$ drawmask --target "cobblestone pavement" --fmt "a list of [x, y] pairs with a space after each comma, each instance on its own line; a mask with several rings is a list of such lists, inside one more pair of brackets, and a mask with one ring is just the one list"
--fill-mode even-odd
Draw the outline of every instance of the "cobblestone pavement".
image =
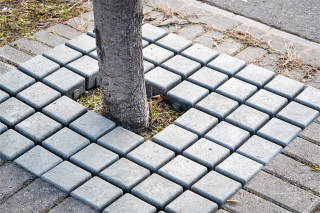
[[[153, 95], [163, 94], [176, 110], [187, 111], [172, 124], [148, 141], [92, 111], [74, 101], [87, 90], [100, 84], [93, 29], [92, 12], [85, 15], [89, 32], [84, 34], [69, 26], [59, 24], [38, 33], [35, 40], [21, 39], [0, 49], [0, 56], [12, 65], [0, 62], [0, 212], [118, 212], [220, 212], [314, 212], [320, 204], [320, 174], [315, 171], [320, 165], [319, 157], [320, 149], [320, 92], [317, 74], [304, 83], [285, 76], [275, 74], [274, 69], [278, 66], [269, 59], [281, 56], [275, 51], [261, 47], [249, 46], [225, 34], [226, 30], [245, 29], [252, 33], [274, 38], [271, 34], [254, 27], [248, 27], [229, 18], [180, 1], [146, 1], [144, 11], [150, 16], [142, 28], [147, 92], [152, 89]], [[299, 55], [310, 67], [319, 64], [318, 51], [301, 45]], [[167, 20], [168, 6], [181, 14], [202, 14], [185, 19]], [[285, 47], [280, 38], [275, 38], [277, 47]], [[268, 65], [260, 64], [268, 60]], [[77, 23], [73, 18], [71, 25]]]

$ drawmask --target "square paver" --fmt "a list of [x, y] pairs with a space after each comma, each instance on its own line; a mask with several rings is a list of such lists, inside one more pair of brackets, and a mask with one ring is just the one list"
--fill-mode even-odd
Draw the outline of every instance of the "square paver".
[[233, 152], [245, 142], [250, 137], [250, 133], [246, 131], [228, 123], [224, 121], [222, 121], [205, 135], [204, 137], [207, 139], [212, 141], [231, 150], [231, 152]]
[[145, 74], [145, 78], [147, 95], [149, 97], [156, 95], [163, 95], [165, 96], [169, 90], [170, 90], [176, 86], [181, 82], [181, 77], [178, 75], [162, 68], [161, 67], [157, 67]]
[[223, 95], [235, 100], [239, 102], [239, 104], [244, 104], [246, 100], [248, 100], [258, 89], [257, 87], [253, 85], [237, 79], [235, 78], [231, 78], [226, 82], [216, 89], [216, 92]]
[[282, 96], [286, 98], [290, 101], [294, 99], [299, 93], [303, 91], [304, 87], [304, 84], [302, 83], [289, 78], [281, 75], [279, 75], [271, 81], [263, 88], [265, 89]]
[[61, 124], [55, 121], [43, 114], [39, 112], [38, 112], [16, 125], [14, 129], [37, 144], [40, 144], [46, 139], [58, 131], [62, 128]]
[[125, 129], [120, 126], [118, 126], [113, 130], [108, 133], [102, 137], [98, 139], [97, 143], [102, 146], [116, 153], [121, 157], [125, 157], [128, 153], [140, 145], [144, 142], [144, 138], [130, 131]]
[[182, 153], [182, 155], [204, 166], [206, 166], [209, 171], [212, 170], [220, 163], [230, 155], [230, 150], [220, 145], [208, 140], [204, 138], [202, 138], [188, 148]]
[[9, 99], [10, 97], [10, 95], [5, 92], [1, 90], [0, 91], [0, 104], [5, 101]]
[[168, 34], [167, 31], [163, 30], [163, 29], [156, 27], [150, 24], [144, 24], [142, 27], [142, 38], [147, 41], [151, 43], [153, 43], [163, 37], [167, 35]]
[[62, 44], [44, 53], [43, 52], [43, 56], [57, 63], [61, 66], [66, 66], [66, 64], [67, 64], [81, 57], [82, 57], [82, 53], [79, 52]]
[[67, 161], [64, 161], [52, 169], [41, 176], [42, 179], [50, 183], [65, 192], [70, 193], [78, 187], [87, 181], [91, 178], [91, 174], [88, 172], [78, 167]]
[[153, 174], [148, 178], [141, 183], [139, 185], [132, 189], [132, 194], [135, 196], [156, 207], [158, 211], [164, 210], [165, 206], [166, 206], [172, 201], [180, 195], [183, 191], [182, 187], [156, 174]]
[[212, 61], [207, 65], [208, 67], [216, 70], [226, 74], [231, 77], [235, 76], [236, 72], [237, 73], [246, 66], [246, 62], [242, 60], [236, 58], [225, 54], [221, 54], [221, 55]]
[[287, 122], [297, 126], [303, 129], [305, 128], [320, 115], [318, 111], [303, 105], [296, 102], [292, 101], [277, 114], [277, 118], [281, 119]]
[[232, 124], [248, 131], [253, 135], [254, 134], [266, 123], [269, 121], [269, 115], [267, 114], [250, 107], [245, 105], [241, 105], [225, 119], [226, 121]]
[[11, 129], [0, 135], [0, 155], [6, 158], [7, 160], [12, 161], [14, 160], [21, 155], [29, 150], [34, 147], [34, 143], [32, 141], [13, 130]]
[[86, 88], [87, 90], [95, 86], [96, 86], [100, 85], [99, 74], [99, 70], [98, 61], [88, 56], [84, 56], [66, 65], [66, 69], [67, 68], [81, 76], [85, 78], [86, 80]]
[[233, 153], [233, 154], [216, 167], [215, 170], [220, 173], [226, 176], [239, 182], [244, 186], [250, 179], [262, 169], [263, 165], [259, 163], [241, 155], [237, 153]]
[[199, 44], [194, 44], [194, 45], [190, 47], [182, 52], [181, 51], [181, 55], [198, 62], [202, 64], [202, 66], [204, 66], [212, 60], [217, 57], [218, 57], [219, 53], [218, 52], [207, 47], [203, 46]]
[[176, 125], [172, 124], [171, 124], [159, 133], [155, 135], [152, 139], [152, 141], [173, 151], [178, 155], [182, 153], [185, 149], [198, 140], [198, 136], [195, 134]]
[[115, 123], [112, 121], [92, 111], [88, 111], [88, 112], [76, 120], [74, 121], [69, 125], [70, 129], [71, 129], [77, 132], [87, 138], [92, 142], [97, 142], [98, 138], [102, 137], [105, 134], [109, 132], [113, 129], [115, 128]]
[[144, 73], [146, 73], [153, 69], [155, 66], [155, 65], [145, 60], [143, 60], [144, 69]]
[[51, 88], [40, 82], [37, 82], [26, 89], [17, 94], [17, 98], [35, 109], [37, 111], [41, 111], [44, 107], [61, 97], [61, 94], [57, 91]]
[[122, 190], [115, 186], [105, 181], [98, 177], [94, 177], [88, 181], [75, 190], [71, 192], [71, 196], [91, 206], [95, 209], [101, 211], [106, 207], [115, 201], [123, 195], [123, 194]]
[[229, 178], [214, 171], [211, 171], [205, 176], [201, 179], [195, 184], [191, 187], [191, 190], [196, 193], [218, 204], [219, 208], [220, 208], [226, 203], [227, 199], [228, 199], [240, 189], [241, 189], [241, 185], [240, 183]]
[[45, 77], [54, 72], [60, 68], [60, 65], [52, 61], [41, 55], [40, 55], [35, 56], [35, 57], [20, 65], [19, 65], [18, 69], [23, 72], [27, 74], [32, 77], [38, 81], [40, 81]]
[[153, 173], [157, 172], [159, 168], [166, 164], [168, 162], [175, 157], [175, 153], [174, 152], [155, 143], [150, 141], [146, 141], [141, 145], [129, 153], [128, 153], [126, 158], [148, 169]]
[[13, 97], [0, 104], [0, 121], [6, 125], [10, 128], [14, 128], [16, 124], [17, 124], [30, 116], [35, 113], [35, 110], [31, 107], [17, 99]]
[[0, 89], [7, 93], [11, 96], [15, 96], [17, 94], [21, 91], [28, 87], [36, 82], [35, 79], [27, 75], [20, 71], [15, 69], [11, 69], [11, 70], [4, 74], [0, 76]]
[[262, 48], [258, 47], [249, 46], [247, 47], [236, 55], [235, 57], [243, 60], [249, 63], [251, 63], [258, 59], [259, 59], [267, 55], [268, 53], [268, 51]]
[[145, 40], [142, 39], [142, 47], [144, 48], [149, 45], [149, 42]]
[[42, 142], [42, 146], [60, 157], [64, 160], [68, 160], [71, 156], [90, 144], [90, 141], [82, 136], [65, 127], [47, 139]]
[[93, 50], [95, 51], [90, 52], [88, 55], [92, 58], [98, 60], [97, 51], [98, 50]]
[[271, 118], [275, 116], [280, 110], [288, 104], [288, 99], [263, 89], [261, 89], [245, 102], [245, 104], [251, 107], [261, 111], [268, 114]]
[[82, 94], [85, 92], [85, 78], [65, 68], [62, 68], [48, 76], [42, 80], [43, 83], [49, 86], [58, 91], [63, 95], [70, 97], [68, 98], [76, 99]]
[[294, 100], [299, 103], [314, 109], [320, 111], [320, 90], [313, 87], [307, 87], [301, 94], [297, 96]]
[[303, 130], [299, 135], [300, 137], [312, 142], [312, 143], [320, 145], [320, 126], [319, 124], [314, 122], [315, 123], [312, 123]]
[[8, 130], [7, 126], [0, 122], [0, 134], [1, 134]]
[[152, 63], [156, 65], [157, 66], [159, 66], [166, 61], [174, 56], [174, 54], [173, 52], [158, 46], [154, 44], [152, 44], [143, 49], [143, 59]]
[[105, 180], [116, 186], [120, 188], [125, 192], [123, 193], [130, 193], [132, 189], [133, 188], [145, 179], [150, 176], [150, 171], [130, 161], [125, 158], [121, 158], [121, 159], [110, 166], [101, 172], [99, 176]]
[[81, 35], [73, 39], [66, 42], [65, 45], [80, 52], [84, 54], [88, 54], [94, 50], [96, 49], [96, 42], [95, 38], [92, 37], [84, 34]]
[[38, 145], [33, 148], [21, 156], [14, 160], [15, 163], [27, 170], [38, 176], [40, 176], [48, 171], [57, 165], [62, 162], [62, 159], [55, 155]]
[[191, 108], [195, 106], [198, 102], [209, 94], [209, 90], [192, 83], [187, 81], [184, 81], [175, 87], [167, 93], [167, 101], [170, 105], [171, 103], [175, 109], [183, 111], [186, 111]]
[[87, 30], [87, 35], [92, 36], [90, 37], [96, 38], [96, 36], [94, 32], [93, 31], [95, 30], [89, 30], [88, 32]]
[[221, 121], [223, 120], [232, 112], [239, 106], [239, 103], [236, 101], [214, 92], [212, 92], [206, 97], [194, 106], [200, 110], [216, 117]]
[[156, 44], [173, 52], [176, 54], [178, 54], [189, 47], [193, 45], [192, 41], [189, 40], [175, 34], [171, 33], [166, 36], [162, 38], [155, 42], [155, 44]]

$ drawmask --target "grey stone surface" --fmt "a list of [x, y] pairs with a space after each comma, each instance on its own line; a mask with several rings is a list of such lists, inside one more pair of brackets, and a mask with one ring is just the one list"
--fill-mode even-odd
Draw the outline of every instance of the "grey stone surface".
[[205, 138], [223, 146], [227, 148], [233, 152], [245, 142], [250, 137], [250, 133], [246, 131], [228, 123], [224, 121], [222, 121], [215, 127], [211, 130], [204, 136]]
[[223, 54], [221, 55], [212, 61], [207, 65], [208, 67], [216, 70], [226, 74], [230, 77], [232, 77], [242, 69], [246, 66], [246, 62], [242, 60], [235, 58], [225, 54]]
[[38, 145], [33, 148], [15, 160], [13, 161], [17, 164], [27, 170], [38, 176], [40, 176], [48, 171], [57, 165], [62, 162], [62, 159], [53, 154], [45, 149]]
[[171, 103], [175, 109], [183, 111], [187, 111], [189, 109], [195, 106], [198, 102], [209, 94], [209, 90], [192, 83], [187, 81], [184, 81], [175, 87], [167, 93], [167, 101], [170, 105]]
[[60, 68], [60, 65], [48, 59], [41, 55], [40, 55], [35, 56], [35, 57], [20, 65], [19, 65], [18, 69], [21, 71], [34, 78], [38, 81], [40, 81], [45, 77], [54, 72]]
[[0, 62], [0, 76], [4, 74], [12, 69], [16, 68], [15, 67], [7, 63], [5, 63], [1, 61]]
[[73, 99], [77, 99], [79, 96], [85, 92], [85, 78], [63, 67], [57, 71], [46, 77], [42, 80], [43, 83], [47, 85], [60, 92], [61, 94]]
[[94, 29], [94, 22], [84, 19], [82, 18], [84, 17], [74, 17], [74, 18], [67, 20], [69, 21], [64, 22], [64, 24], [71, 25], [71, 26], [76, 28], [77, 27], [79, 23], [84, 22], [86, 27], [85, 31], [90, 31]]
[[165, 207], [165, 211], [168, 213], [193, 212], [191, 213], [211, 213], [217, 211], [218, 207], [217, 204], [198, 195], [191, 191], [187, 190], [181, 195], [167, 206]]
[[294, 99], [304, 88], [304, 84], [302, 83], [289, 78], [281, 75], [279, 75], [271, 81], [263, 88], [265, 89], [282, 96], [287, 98], [290, 101]]
[[194, 42], [210, 48], [212, 48], [217, 45], [216, 41], [220, 41], [219, 40], [224, 38], [226, 36], [217, 31], [211, 31], [209, 30], [200, 36], [195, 39]]
[[86, 137], [92, 142], [97, 142], [98, 138], [102, 137], [105, 134], [109, 132], [113, 129], [115, 128], [115, 123], [112, 121], [92, 111], [90, 111], [85, 114], [71, 123], [70, 123], [69, 127], [73, 130]]
[[176, 86], [181, 82], [181, 76], [164, 69], [160, 67], [157, 67], [145, 74], [145, 78], [147, 95], [149, 97], [156, 95], [163, 95], [165, 96], [169, 90], [170, 90]]
[[314, 109], [320, 111], [320, 90], [313, 87], [307, 87], [302, 93], [295, 98], [295, 101], [299, 103]]
[[216, 90], [216, 92], [235, 100], [239, 102], [239, 104], [243, 104], [246, 101], [258, 90], [256, 86], [250, 84], [243, 81], [239, 80], [235, 78], [231, 78], [219, 87]]
[[192, 46], [193, 43], [189, 40], [175, 34], [171, 33], [166, 36], [162, 38], [155, 42], [155, 44], [156, 44], [173, 52], [176, 54], [178, 54], [189, 47]]
[[319, 112], [311, 108], [305, 106], [296, 102], [292, 101], [277, 114], [276, 117], [294, 125], [295, 125], [303, 129], [305, 128], [314, 120], [319, 116]]
[[216, 171], [226, 176], [239, 182], [244, 186], [251, 179], [262, 169], [263, 165], [237, 153], [233, 153], [233, 154], [221, 163], [215, 168]]
[[3, 47], [0, 47], [0, 58], [2, 58], [8, 61], [17, 66], [18, 66], [34, 57], [28, 54], [18, 50], [8, 45], [4, 45]]
[[142, 46], [143, 48], [149, 45], [149, 42], [145, 40], [142, 39]]
[[1, 134], [8, 130], [7, 126], [3, 124], [0, 122], [0, 134]]
[[132, 161], [148, 169], [153, 173], [157, 172], [159, 168], [160, 168], [167, 163], [176, 156], [174, 152], [155, 143], [150, 141], [147, 141], [129, 153], [127, 154], [127, 158]]
[[280, 110], [288, 104], [288, 100], [287, 99], [283, 97], [263, 89], [260, 89], [260, 90], [245, 102], [245, 104], [251, 107], [261, 111], [268, 114], [271, 118], [275, 116]]
[[242, 48], [244, 45], [242, 43], [238, 42], [234, 39], [233, 38], [229, 38], [220, 43], [214, 48], [212, 49], [217, 51], [221, 54], [224, 54], [231, 55]]
[[84, 33], [79, 31], [74, 28], [71, 27], [64, 24], [62, 24], [58, 23], [58, 24], [52, 26], [46, 29], [48, 31], [53, 31], [57, 34], [69, 39], [72, 39], [79, 36]]
[[95, 209], [101, 211], [106, 207], [122, 196], [123, 193], [122, 190], [105, 181], [98, 177], [94, 177], [85, 183], [75, 190], [71, 192], [71, 196], [91, 206]]
[[179, 30], [177, 34], [187, 39], [191, 40], [195, 38], [199, 35], [204, 31], [203, 27], [200, 25], [188, 25], [184, 27], [180, 30]]
[[259, 111], [255, 109], [245, 105], [241, 105], [225, 119], [226, 121], [232, 124], [248, 131], [253, 135], [254, 134], [266, 123], [269, 121], [269, 115], [265, 113]]
[[270, 201], [287, 209], [291, 211], [298, 212], [303, 213], [301, 212], [306, 212], [310, 213], [314, 211], [320, 203], [320, 198], [302, 189], [291, 184], [286, 181], [261, 171], [247, 184], [244, 188]]
[[90, 52], [88, 55], [93, 58], [97, 60], [98, 60], [97, 51], [98, 50], [93, 50], [95, 51]]
[[167, 35], [168, 34], [167, 31], [164, 30], [160, 28], [154, 26], [150, 24], [144, 24], [142, 27], [142, 38], [150, 43], [153, 43], [163, 37]]
[[44, 53], [43, 52], [43, 56], [57, 63], [61, 66], [67, 66], [65, 65], [81, 57], [82, 55], [83, 54], [79, 52], [68, 47], [64, 45], [60, 45], [48, 51]]
[[88, 32], [87, 30], [87, 35], [92, 36], [90, 37], [96, 38], [96, 36], [94, 32], [92, 31], [94, 30], [89, 30]]
[[301, 132], [300, 128], [295, 126], [276, 118], [273, 118], [257, 132], [257, 135], [284, 147], [285, 147]]
[[155, 65], [145, 60], [143, 60], [144, 69], [144, 73], [146, 73], [153, 69], [155, 66]]
[[35, 79], [23, 73], [18, 70], [14, 69], [13, 69], [2, 75], [0, 77], [0, 89], [4, 91], [10, 95], [10, 96], [14, 96], [21, 91], [26, 88], [35, 83]]
[[30, 140], [11, 129], [7, 131], [0, 135], [0, 155], [2, 155], [7, 160], [12, 161], [14, 160], [21, 155], [29, 150], [34, 147], [34, 143]]
[[268, 54], [267, 50], [258, 47], [254, 47], [250, 46], [243, 50], [235, 56], [237, 58], [251, 63], [264, 56]]
[[102, 146], [116, 153], [121, 157], [125, 157], [128, 153], [140, 145], [144, 142], [144, 138], [130, 131], [125, 129], [120, 126], [118, 126], [113, 130], [108, 133], [102, 137], [98, 139], [97, 143]]
[[304, 129], [300, 134], [299, 136], [307, 140], [317, 144], [320, 145], [320, 125], [317, 123], [312, 123]]
[[154, 44], [152, 44], [143, 49], [143, 59], [152, 63], [156, 65], [156, 66], [160, 66], [163, 63], [169, 59], [174, 56], [174, 54], [173, 52], [163, 48]]
[[82, 136], [65, 127], [47, 139], [42, 142], [42, 146], [50, 151], [60, 157], [64, 160], [69, 160], [70, 157], [85, 147], [90, 144], [90, 141]]
[[241, 189], [241, 184], [229, 178], [214, 171], [211, 171], [199, 181], [191, 187], [191, 190], [196, 193], [218, 204], [219, 208], [221, 208], [226, 201], [235, 193], [240, 189]]
[[59, 204], [50, 210], [50, 213], [99, 213], [99, 211], [95, 210], [87, 205], [79, 201], [74, 198], [70, 197], [69, 197], [65, 199], [64, 199], [62, 203]]
[[105, 180], [118, 187], [122, 189], [124, 193], [130, 193], [132, 189], [133, 188], [149, 176], [150, 174], [149, 170], [146, 169], [130, 161], [125, 158], [121, 158], [121, 159], [110, 166], [101, 172], [99, 176]]
[[0, 104], [10, 98], [9, 94], [8, 94], [5, 92], [1, 90], [0, 91]]
[[166, 206], [183, 192], [183, 191], [182, 187], [156, 174], [153, 174], [148, 178], [141, 183], [139, 185], [132, 189], [132, 194], [135, 196], [156, 207], [158, 211], [164, 210], [165, 206]]
[[34, 55], [40, 55], [47, 51], [51, 49], [52, 48], [48, 46], [36, 41], [25, 38], [23, 38], [18, 40], [17, 40], [11, 43], [10, 44], [16, 48], [20, 49], [18, 50], [23, 50], [28, 52]]
[[59, 45], [63, 44], [69, 40], [67, 39], [54, 34], [44, 31], [40, 31], [34, 34], [36, 40], [46, 44], [52, 47], [55, 47]]
[[61, 124], [55, 121], [43, 114], [39, 112], [38, 112], [21, 122], [17, 125], [15, 126], [15, 130], [21, 134], [35, 142], [36, 144], [40, 144], [46, 139], [58, 131], [62, 128]]
[[10, 128], [14, 128], [17, 124], [27, 118], [33, 114], [34, 114], [35, 110], [31, 107], [24, 103], [13, 97], [0, 104], [0, 121]]
[[83, 34], [73, 39], [66, 42], [65, 45], [78, 51], [82, 53], [83, 54], [88, 54], [94, 50], [96, 49], [96, 40], [90, 36], [86, 35], [87, 34]]
[[68, 126], [71, 122], [78, 118], [87, 112], [87, 108], [83, 106], [75, 101], [71, 99], [66, 96], [62, 96], [62, 97], [50, 104], [44, 108], [43, 107], [42, 113], [57, 121], [62, 124], [63, 128], [64, 127]]
[[212, 60], [217, 57], [218, 57], [219, 53], [207, 47], [203, 46], [199, 44], [194, 44], [194, 45], [190, 47], [182, 52], [181, 51], [181, 55], [191, 59], [200, 63], [204, 66]]

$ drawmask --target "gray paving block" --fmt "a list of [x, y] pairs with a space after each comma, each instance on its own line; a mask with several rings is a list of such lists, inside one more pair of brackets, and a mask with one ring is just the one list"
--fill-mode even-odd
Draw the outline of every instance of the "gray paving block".
[[96, 36], [94, 32], [94, 30], [89, 30], [88, 32], [87, 30], [87, 35], [92, 36], [90, 37], [96, 38]]
[[87, 138], [92, 142], [97, 142], [98, 139], [115, 128], [115, 123], [112, 121], [92, 111], [90, 111], [85, 114], [71, 123], [70, 122], [69, 128], [77, 132]]
[[122, 190], [105, 181], [98, 177], [94, 177], [85, 183], [75, 190], [71, 192], [71, 196], [91, 206], [95, 209], [101, 211], [106, 207], [122, 196], [123, 193]]
[[39, 31], [34, 34], [36, 40], [46, 44], [52, 47], [55, 47], [59, 45], [63, 44], [69, 40], [67, 39], [62, 37], [45, 31]]
[[244, 104], [253, 94], [257, 92], [257, 87], [255, 86], [235, 78], [231, 78], [219, 87], [216, 90], [216, 92], [222, 95], [226, 96], [239, 102], [239, 104]]
[[203, 33], [193, 41], [196, 43], [198, 43], [207, 47], [212, 48], [216, 46], [217, 44], [216, 40], [217, 41], [224, 38], [226, 36], [217, 31], [212, 31], [210, 30]]
[[222, 121], [215, 127], [211, 130], [204, 136], [205, 138], [223, 146], [227, 148], [233, 152], [245, 142], [250, 137], [250, 133], [246, 131], [228, 123], [224, 121]]
[[83, 149], [72, 156], [70, 157], [70, 161], [80, 167], [88, 171], [94, 176], [98, 176], [101, 171], [115, 162], [119, 159], [118, 155], [94, 143], [93, 143]]
[[149, 45], [149, 42], [145, 40], [142, 39], [142, 46], [143, 48]]
[[298, 134], [302, 131], [300, 128], [288, 123], [276, 118], [273, 118], [257, 132], [257, 135], [268, 140], [280, 145], [285, 148], [294, 138], [298, 136]]
[[70, 19], [67, 21], [63, 23], [76, 28], [79, 24], [79, 23], [84, 22], [86, 26], [86, 27], [85, 31], [89, 31], [94, 30], [94, 22], [84, 19], [82, 18], [84, 17], [75, 17]]
[[152, 138], [152, 141], [173, 151], [178, 155], [182, 153], [185, 149], [198, 140], [198, 136], [197, 135], [178, 126], [173, 124], [172, 124], [168, 126], [163, 130], [157, 134]]
[[271, 118], [275, 116], [280, 110], [288, 104], [288, 100], [287, 99], [283, 97], [263, 89], [261, 89], [245, 102], [245, 104], [251, 107], [261, 111], [268, 114]]
[[200, 25], [188, 25], [184, 27], [177, 32], [177, 34], [187, 39], [191, 40], [198, 36], [199, 35], [203, 32], [204, 32], [204, 30], [202, 26]]
[[297, 96], [294, 100], [299, 103], [314, 109], [320, 111], [320, 90], [313, 87], [307, 87], [301, 94]]
[[214, 171], [211, 171], [199, 181], [191, 187], [191, 190], [196, 193], [218, 204], [219, 208], [220, 208], [225, 204], [228, 199], [240, 189], [241, 189], [241, 184], [229, 178]]
[[221, 163], [215, 168], [216, 171], [226, 176], [239, 182], [244, 186], [251, 179], [262, 169], [263, 165], [259, 163], [241, 155], [237, 153], [233, 153], [233, 154]]
[[230, 56], [225, 54], [221, 54], [221, 55], [212, 61], [207, 65], [208, 67], [216, 70], [226, 74], [231, 77], [235, 76], [238, 72], [246, 66], [246, 62], [242, 60]]
[[61, 94], [73, 99], [77, 99], [79, 96], [85, 92], [85, 78], [63, 67], [57, 71], [46, 77], [42, 80], [43, 83], [47, 85], [60, 92]]
[[55, 121], [43, 114], [39, 112], [38, 112], [21, 122], [17, 125], [15, 126], [15, 130], [26, 137], [30, 139], [37, 144], [40, 144], [46, 139], [58, 131], [62, 128], [61, 124]]
[[1, 134], [8, 130], [7, 126], [3, 124], [0, 122], [0, 134]]
[[62, 124], [63, 127], [67, 127], [70, 123], [81, 116], [87, 112], [87, 108], [82, 105], [71, 99], [66, 96], [62, 96], [62, 97], [42, 109], [42, 113], [57, 121]]
[[214, 47], [213, 50], [215, 50], [219, 52], [220, 54], [224, 54], [231, 55], [242, 48], [245, 45], [241, 43], [236, 41], [235, 39], [229, 37], [229, 38], [218, 44], [218, 46]]
[[142, 38], [150, 43], [153, 43], [163, 37], [167, 35], [168, 34], [167, 31], [164, 30], [160, 28], [154, 26], [150, 24], [144, 24], [142, 27]]
[[299, 93], [303, 91], [304, 87], [304, 84], [302, 83], [289, 78], [281, 75], [277, 75], [272, 81], [267, 84], [264, 88], [265, 89], [282, 96], [286, 98], [290, 101], [292, 101]]
[[1, 61], [0, 62], [0, 75], [2, 75], [11, 70], [12, 69], [16, 68], [15, 67], [7, 63], [5, 63]]
[[146, 73], [153, 69], [155, 66], [155, 65], [145, 60], [143, 60], [144, 69], [144, 73]]
[[276, 117], [294, 125], [295, 125], [303, 129], [305, 128], [314, 120], [319, 116], [319, 112], [311, 108], [305, 106], [296, 102], [292, 101], [277, 114]]
[[269, 121], [269, 115], [267, 114], [250, 107], [245, 105], [241, 105], [225, 119], [226, 121], [232, 124], [248, 131], [253, 135], [254, 134], [265, 124]]
[[98, 60], [97, 51], [98, 50], [93, 50], [95, 51], [90, 52], [88, 55], [93, 58], [97, 60]]
[[195, 106], [200, 100], [204, 98], [209, 94], [209, 90], [192, 83], [187, 81], [183, 81], [182, 83], [170, 90], [167, 94], [167, 101], [170, 105], [171, 103], [175, 109], [183, 111], [186, 111], [191, 108]]
[[95, 210], [89, 206], [80, 201], [79, 201], [72, 197], [69, 197], [65, 199], [64, 198], [63, 202], [57, 205], [49, 211], [51, 212], [49, 213], [67, 213], [65, 212], [72, 213], [99, 213], [99, 211]]
[[0, 47], [0, 58], [2, 58], [8, 61], [17, 66], [18, 66], [23, 63], [33, 58], [33, 56], [18, 50], [8, 45], [4, 45], [3, 47]]
[[91, 178], [91, 174], [88, 172], [78, 167], [67, 161], [64, 161], [52, 169], [41, 176], [41, 180], [42, 179], [50, 183], [65, 192], [69, 193], [69, 194], [78, 187], [87, 181]]
[[113, 130], [108, 133], [102, 137], [98, 139], [97, 143], [102, 146], [116, 153], [121, 157], [125, 157], [128, 153], [140, 145], [144, 142], [144, 138], [130, 131], [125, 129], [120, 126], [118, 126]]
[[42, 54], [45, 57], [57, 63], [61, 66], [66, 66], [66, 64], [67, 64], [81, 57], [82, 57], [82, 53], [75, 50], [64, 45], [60, 45]]
[[0, 91], [0, 103], [1, 103], [9, 99], [10, 98], [9, 94], [8, 94], [5, 92], [1, 90]]
[[199, 44], [194, 44], [194, 45], [190, 47], [182, 52], [181, 51], [181, 55], [198, 62], [202, 64], [202, 66], [204, 66], [212, 60], [217, 57], [218, 57], [219, 53], [218, 52], [207, 47], [203, 46]]
[[223, 120], [233, 111], [239, 106], [238, 102], [233, 100], [214, 92], [212, 92], [206, 97], [194, 106], [200, 110], [216, 117], [221, 121]]
[[52, 48], [48, 46], [36, 41], [25, 38], [24, 38], [17, 40], [9, 44], [20, 50], [23, 50], [28, 52], [34, 55], [40, 55], [47, 51], [51, 49]]
[[299, 135], [301, 137], [316, 144], [320, 145], [320, 125], [317, 123], [312, 123], [304, 129]]
[[315, 195], [304, 190], [291, 184], [284, 180], [278, 178], [265, 172], [261, 171], [247, 184], [244, 188], [280, 206], [294, 212], [306, 213], [310, 213], [314, 211], [320, 203], [320, 198]]
[[165, 206], [166, 206], [172, 201], [180, 195], [183, 191], [182, 187], [156, 174], [153, 174], [148, 178], [141, 183], [139, 185], [132, 189], [132, 194], [135, 196], [156, 207], [158, 211], [164, 210]]
[[152, 63], [156, 65], [157, 66], [159, 66], [166, 61], [174, 56], [174, 54], [173, 52], [163, 48], [154, 44], [152, 44], [143, 49], [143, 59]]
[[42, 142], [42, 146], [60, 157], [64, 160], [69, 160], [70, 157], [85, 147], [90, 144], [90, 141], [82, 136], [65, 127], [47, 139]]
[[72, 39], [79, 36], [84, 33], [79, 31], [74, 28], [71, 27], [64, 24], [62, 24], [58, 23], [58, 24], [52, 26], [46, 29], [48, 31], [53, 31], [57, 34], [69, 39]]
[[247, 47], [236, 55], [235, 57], [243, 60], [249, 63], [252, 63], [257, 60], [264, 57], [264, 56], [268, 55], [268, 51], [262, 48], [258, 47], [249, 46]]
[[0, 104], [0, 121], [10, 128], [13, 128], [19, 123], [30, 116], [35, 113], [35, 110], [31, 107], [24, 103], [13, 97]]
[[178, 75], [162, 68], [161, 67], [157, 67], [145, 74], [145, 78], [147, 95], [149, 97], [156, 95], [163, 95], [165, 96], [169, 90], [170, 90], [176, 86], [181, 82], [181, 77]]
[[41, 111], [47, 105], [61, 97], [61, 94], [55, 90], [51, 88], [40, 82], [37, 82], [26, 89], [17, 94], [16, 98], [32, 107], [37, 111]]
[[96, 40], [90, 36], [86, 35], [87, 34], [83, 34], [73, 39], [66, 42], [65, 45], [82, 53], [87, 55], [91, 52], [96, 49]]
[[150, 141], [146, 141], [141, 145], [129, 153], [128, 153], [126, 158], [148, 169], [153, 173], [157, 172], [159, 168], [160, 168], [167, 163], [176, 156], [174, 152], [155, 143]]
[[34, 143], [30, 140], [15, 131], [11, 129], [7, 131], [0, 135], [0, 155], [1, 155], [7, 159], [5, 160], [11, 161], [15, 160], [15, 159], [34, 147]]
[[124, 193], [130, 193], [132, 189], [149, 176], [150, 174], [149, 170], [146, 169], [130, 161], [125, 158], [122, 158], [101, 172], [99, 176], [103, 179], [118, 187], [122, 189]]
[[18, 70], [14, 69], [13, 69], [0, 76], [0, 89], [4, 91], [10, 95], [10, 96], [14, 96], [18, 93], [36, 82], [33, 78], [23, 73]]
[[155, 42], [155, 44], [156, 44], [173, 52], [176, 54], [178, 54], [189, 47], [193, 45], [192, 41], [189, 40], [175, 34], [171, 33], [166, 36], [162, 38]]
[[38, 145], [33, 148], [21, 156], [17, 158], [14, 162], [15, 163], [27, 170], [38, 176], [42, 175], [57, 165], [62, 162], [62, 159], [53, 154], [45, 149]]

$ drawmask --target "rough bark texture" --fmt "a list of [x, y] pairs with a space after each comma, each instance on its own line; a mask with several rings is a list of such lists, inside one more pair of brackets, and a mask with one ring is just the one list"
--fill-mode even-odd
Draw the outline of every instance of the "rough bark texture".
[[144, 76], [142, 48], [141, 25], [143, 15], [142, 0], [93, 0], [96, 39], [98, 58], [100, 71], [101, 87], [103, 103], [103, 115], [111, 119], [123, 127], [139, 132], [143, 131], [148, 125], [148, 108]]

